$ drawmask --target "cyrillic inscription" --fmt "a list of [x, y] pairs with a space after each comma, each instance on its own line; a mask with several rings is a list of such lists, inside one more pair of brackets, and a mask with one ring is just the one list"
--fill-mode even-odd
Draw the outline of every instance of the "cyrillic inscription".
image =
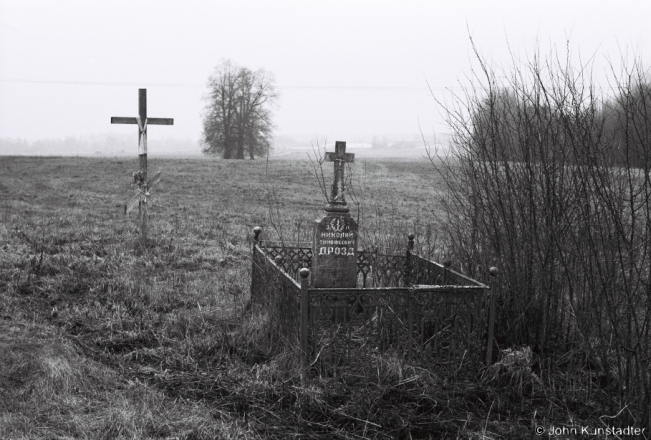
[[346, 213], [332, 213], [317, 221], [315, 226], [313, 259], [313, 287], [356, 287], [357, 273], [357, 223]]

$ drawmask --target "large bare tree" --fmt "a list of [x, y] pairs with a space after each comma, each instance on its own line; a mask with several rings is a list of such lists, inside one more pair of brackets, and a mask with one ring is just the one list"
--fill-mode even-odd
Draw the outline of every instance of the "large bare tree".
[[204, 97], [207, 101], [203, 132], [204, 154], [222, 155], [223, 159], [244, 159], [246, 153], [251, 160], [257, 155], [265, 155], [270, 147], [273, 127], [272, 110], [277, 98], [273, 75], [263, 69], [255, 71], [235, 65], [232, 61], [222, 61], [208, 81], [209, 93]]

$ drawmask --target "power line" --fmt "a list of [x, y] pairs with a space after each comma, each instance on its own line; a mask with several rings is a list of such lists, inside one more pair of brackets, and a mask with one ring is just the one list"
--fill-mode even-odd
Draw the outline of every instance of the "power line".
[[375, 90], [380, 91], [425, 91], [425, 92], [430, 90], [426, 87], [411, 87], [389, 86], [278, 86], [278, 88], [287, 89], [298, 89], [307, 90], [311, 89], [318, 90], [367, 90], [371, 91]]
[[[460, 87], [416, 87], [394, 86], [331, 86], [309, 85], [278, 85], [277, 89], [296, 90], [342, 90], [371, 91], [398, 91], [429, 92], [430, 90], [443, 90], [456, 89]], [[118, 82], [78, 81], [52, 80], [27, 79], [7, 78], [0, 78], [0, 82], [35, 84], [51, 84], [74, 85], [114, 86], [134, 86], [141, 87], [144, 83]], [[154, 87], [169, 87], [192, 88], [207, 88], [207, 86], [193, 83], [146, 83], [147, 86]]]
[[[440, 86], [420, 87], [398, 86], [335, 86], [313, 85], [279, 85], [275, 88], [290, 90], [304, 90], [361, 91], [388, 91], [411, 92], [450, 91], [461, 91], [474, 89], [485, 90], [486, 86]], [[36, 79], [0, 78], [0, 82], [34, 84], [85, 85], [100, 86], [159, 87], [188, 88], [198, 88], [207, 89], [208, 86], [195, 83], [156, 83], [142, 82], [138, 83], [132, 82], [111, 82], [89, 81], [44, 80]], [[596, 89], [600, 90], [609, 89], [605, 87], [597, 86]]]
[[[90, 85], [113, 86], [143, 86], [143, 83], [112, 82], [81, 81], [50, 80], [14, 79], [16, 78], [0, 78], [0, 82], [22, 83], [45, 84], [81, 85]], [[197, 84], [171, 83], [147, 83], [148, 86], [173, 87], [192, 87], [201, 88], [205, 87]]]

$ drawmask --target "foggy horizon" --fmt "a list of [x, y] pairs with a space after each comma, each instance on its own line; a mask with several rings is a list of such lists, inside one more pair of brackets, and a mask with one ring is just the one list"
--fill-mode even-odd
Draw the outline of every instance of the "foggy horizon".
[[[608, 69], [618, 70], [623, 59], [637, 57], [648, 66], [645, 43], [651, 40], [651, 30], [644, 21], [651, 15], [651, 4], [638, 1], [569, 2], [553, 1], [535, 4], [512, 1], [472, 2], [314, 2], [306, 3], [246, 1], [220, 3], [197, 1], [182, 4], [168, 1], [89, 3], [73, 0], [57, 2], [0, 0], [0, 139], [6, 144], [23, 139], [29, 143], [91, 136], [133, 136], [124, 147], [136, 154], [137, 131], [134, 126], [109, 124], [112, 116], [136, 116], [138, 88], [147, 88], [148, 116], [174, 119], [174, 126], [152, 127], [147, 131], [152, 153], [169, 139], [200, 141], [207, 80], [222, 59], [253, 70], [262, 68], [274, 75], [279, 97], [274, 112], [275, 136], [365, 142], [375, 136], [449, 133], [439, 102], [451, 104], [468, 84], [467, 78], [477, 66], [470, 38], [482, 56], [507, 73], [514, 60], [527, 61], [538, 51], [543, 57], [554, 51], [563, 56], [568, 48], [575, 62], [593, 63], [595, 82], [606, 90]], [[0, 141], [0, 155], [13, 151]]]
[[[279, 134], [275, 136], [269, 156], [297, 159], [305, 159], [307, 154], [312, 156], [314, 152], [323, 152], [334, 148], [334, 143], [339, 140], [346, 141], [350, 152], [356, 152], [364, 158], [375, 156], [381, 157], [406, 158], [425, 157], [428, 148], [448, 150], [448, 138], [445, 134], [393, 133], [379, 135], [345, 134], [331, 138], [319, 137], [298, 133], [290, 135]], [[95, 157], [136, 157], [137, 134], [108, 132], [88, 135], [40, 139], [32, 141], [19, 138], [0, 138], [0, 153], [7, 156], [72, 156]], [[177, 156], [200, 157], [206, 156], [202, 151], [203, 145], [199, 139], [179, 138], [168, 136], [149, 141], [148, 155], [154, 157]]]

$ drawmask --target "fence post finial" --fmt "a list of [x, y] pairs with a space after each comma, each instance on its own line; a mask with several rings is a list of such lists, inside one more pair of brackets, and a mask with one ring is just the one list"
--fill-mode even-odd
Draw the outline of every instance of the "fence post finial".
[[413, 233], [409, 233], [408, 236], [408, 249], [411, 253], [413, 251], [414, 245], [415, 234]]
[[258, 226], [257, 226], [253, 228], [254, 237], [254, 241], [256, 244], [259, 243], [259, 237], [262, 231], [262, 228]]

